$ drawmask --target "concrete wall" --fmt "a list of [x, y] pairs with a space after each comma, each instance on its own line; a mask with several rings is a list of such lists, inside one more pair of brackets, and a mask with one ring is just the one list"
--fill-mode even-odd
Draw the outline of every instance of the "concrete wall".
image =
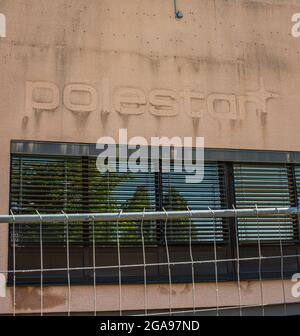
[[[184, 19], [174, 19], [173, 0], [0, 0], [0, 10], [7, 18], [7, 37], [0, 40], [0, 213], [8, 213], [9, 195], [9, 145], [11, 139], [20, 139], [94, 143], [101, 135], [117, 136], [119, 128], [127, 128], [129, 136], [142, 135], [148, 138], [152, 136], [204, 136], [206, 147], [282, 150], [300, 150], [300, 138], [298, 134], [300, 96], [298, 92], [300, 85], [300, 40], [291, 36], [291, 16], [300, 10], [300, 0], [178, 0], [179, 8], [184, 12]], [[7, 227], [2, 225], [0, 231], [0, 271], [7, 269]], [[48, 288], [52, 311], [64, 309], [63, 289]], [[35, 289], [18, 289], [22, 303], [18, 307], [29, 312], [33, 306]], [[133, 291], [128, 290], [127, 308], [136, 309], [136, 299], [139, 288], [135, 285]], [[0, 299], [0, 312], [11, 310], [11, 294], [7, 299]], [[157, 297], [157, 306], [161, 307], [166, 300], [163, 295]], [[105, 295], [101, 307], [109, 309], [109, 298]], [[83, 300], [76, 307], [77, 311], [88, 309]], [[52, 293], [60, 293], [58, 300], [51, 301]], [[86, 288], [76, 288], [77, 294], [86, 293]], [[246, 284], [245, 295], [250, 293]], [[160, 286], [165, 292], [169, 287]], [[105, 294], [106, 288], [98, 288]], [[207, 301], [204, 305], [216, 304]], [[231, 284], [233, 292], [236, 285]]]

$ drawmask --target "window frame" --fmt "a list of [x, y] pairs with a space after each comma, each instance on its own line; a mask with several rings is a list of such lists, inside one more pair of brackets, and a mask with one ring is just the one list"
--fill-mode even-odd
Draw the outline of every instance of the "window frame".
[[[235, 202], [233, 163], [281, 163], [286, 164], [290, 167], [300, 163], [300, 152], [268, 151], [221, 149], [210, 149], [205, 149], [205, 161], [218, 162], [224, 166], [224, 196], [223, 202], [225, 208], [232, 208]], [[16, 154], [23, 155], [79, 157], [97, 157], [97, 152], [95, 144], [81, 144], [33, 141], [11, 141], [11, 155]], [[237, 265], [232, 259], [237, 258], [237, 245], [245, 257], [254, 255], [257, 249], [257, 241], [237, 241], [237, 226], [234, 218], [222, 219], [229, 225], [229, 240], [216, 242], [219, 259], [230, 259], [220, 266], [225, 269], [218, 276], [218, 280], [224, 281], [237, 279]], [[166, 262], [165, 247], [162, 240], [158, 246], [148, 246], [146, 253], [150, 262]], [[200, 242], [192, 245], [194, 252], [201, 258], [207, 256], [212, 256], [213, 242]], [[78, 259], [83, 260], [83, 265], [91, 265], [91, 246], [84, 246], [82, 256], [78, 250], [83, 247], [74, 248], [72, 252], [75, 257], [74, 266]], [[148, 283], [164, 283], [168, 281], [165, 267], [157, 266], [155, 271], [148, 278]], [[92, 284], [91, 271], [84, 270], [73, 275], [72, 284]], [[139, 260], [142, 254], [142, 247], [127, 247], [127, 252], [123, 248], [121, 252], [126, 260]], [[40, 280], [40, 273], [36, 272], [27, 278], [17, 279], [17, 284], [23, 285], [25, 284], [38, 285]], [[213, 269], [209, 270], [203, 270], [196, 276], [195, 281], [216, 281]], [[143, 283], [143, 276], [139, 270], [139, 275], [126, 274], [122, 278], [122, 283]], [[53, 285], [66, 284], [66, 276], [48, 277], [44, 275], [44, 283]], [[299, 239], [283, 241], [283, 246], [287, 249], [296, 249], [300, 255], [300, 237]], [[186, 255], [187, 244], [175, 244], [170, 247], [175, 255]], [[268, 255], [277, 249], [279, 241], [265, 241], [262, 243]], [[172, 282], [188, 282], [185, 271], [174, 272]], [[247, 266], [246, 271], [241, 273], [241, 279], [257, 279], [261, 277], [257, 271], [247, 272]], [[105, 277], [97, 277], [97, 283], [117, 283], [118, 277], [109, 275]], [[272, 269], [262, 276], [267, 279], [271, 278], [279, 279], [277, 268], [273, 273]], [[28, 248], [28, 259], [35, 256], [39, 257], [39, 248]], [[12, 248], [9, 247], [9, 266], [12, 270]], [[105, 247], [107, 255], [113, 254], [114, 248]], [[161, 210], [162, 200], [158, 199], [156, 210]], [[162, 237], [162, 225], [156, 227]], [[50, 249], [49, 254], [58, 255], [56, 251]], [[300, 256], [297, 260], [298, 270], [300, 269]], [[157, 179], [161, 179], [161, 173], [157, 173]], [[12, 278], [9, 276], [9, 284], [12, 284]], [[284, 277], [289, 277], [291, 273], [287, 273]], [[299, 200], [296, 196], [297, 207]], [[298, 228], [299, 226], [299, 215], [298, 217]]]

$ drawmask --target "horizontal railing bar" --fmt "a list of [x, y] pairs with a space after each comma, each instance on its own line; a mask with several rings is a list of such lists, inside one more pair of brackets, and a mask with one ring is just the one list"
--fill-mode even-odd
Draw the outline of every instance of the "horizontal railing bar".
[[182, 261], [174, 262], [176, 261], [165, 262], [161, 262], [141, 264], [126, 264], [116, 265], [94, 266], [72, 267], [45, 268], [41, 269], [42, 268], [30, 269], [0, 270], [0, 273], [3, 274], [20, 273], [18, 274], [31, 273], [42, 272], [46, 273], [51, 272], [61, 272], [68, 271], [73, 272], [87, 270], [85, 271], [100, 270], [116, 269], [141, 268], [146, 267], [148, 268], [160, 266], [165, 266], [196, 265], [200, 265], [231, 262], [242, 261], [246, 262], [250, 261], [267, 260], [282, 260], [290, 258], [299, 258], [299, 254], [294, 254], [290, 255], [263, 256], [248, 257], [244, 258], [238, 258], [206, 260]]
[[300, 208], [294, 207], [286, 207], [284, 208], [263, 208], [241, 209], [196, 210], [176, 211], [142, 212], [131, 212], [109, 213], [93, 213], [63, 214], [65, 213], [57, 214], [47, 214], [25, 215], [0, 215], [0, 223], [11, 223], [26, 224], [62, 222], [66, 221], [77, 222], [100, 221], [104, 222], [119, 221], [152, 220], [159, 220], [187, 218], [209, 218], [213, 217], [218, 218], [247, 217], [259, 217], [269, 215], [296, 215], [300, 213]]

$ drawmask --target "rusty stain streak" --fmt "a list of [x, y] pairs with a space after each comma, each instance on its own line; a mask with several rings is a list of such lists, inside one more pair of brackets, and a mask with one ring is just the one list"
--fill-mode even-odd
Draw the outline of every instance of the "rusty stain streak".
[[[39, 287], [18, 287], [16, 291], [16, 309], [22, 311], [40, 311], [41, 305], [41, 292]], [[56, 290], [56, 288], [44, 287], [43, 291], [44, 303], [44, 308], [49, 309], [54, 308], [58, 306], [66, 304], [66, 297], [59, 295], [59, 291]]]

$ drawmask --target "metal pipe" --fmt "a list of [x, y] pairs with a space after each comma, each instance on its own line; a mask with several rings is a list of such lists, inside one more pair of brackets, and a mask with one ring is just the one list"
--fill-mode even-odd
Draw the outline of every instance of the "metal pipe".
[[174, 8], [175, 16], [178, 20], [179, 19], [183, 18], [183, 13], [177, 9], [177, 0], [174, 0]]
[[251, 217], [271, 215], [295, 215], [300, 214], [300, 208], [295, 207], [285, 208], [271, 208], [237, 209], [205, 210], [184, 211], [148, 212], [108, 213], [93, 213], [71, 214], [20, 215], [0, 215], [0, 223], [36, 224], [43, 223], [62, 222], [66, 220], [73, 222], [77, 222], [100, 221], [104, 222], [119, 221], [134, 221], [144, 219], [145, 221], [150, 220], [162, 220], [168, 218], [168, 220], [184, 218], [210, 218], [214, 217], [219, 218], [246, 217]]

